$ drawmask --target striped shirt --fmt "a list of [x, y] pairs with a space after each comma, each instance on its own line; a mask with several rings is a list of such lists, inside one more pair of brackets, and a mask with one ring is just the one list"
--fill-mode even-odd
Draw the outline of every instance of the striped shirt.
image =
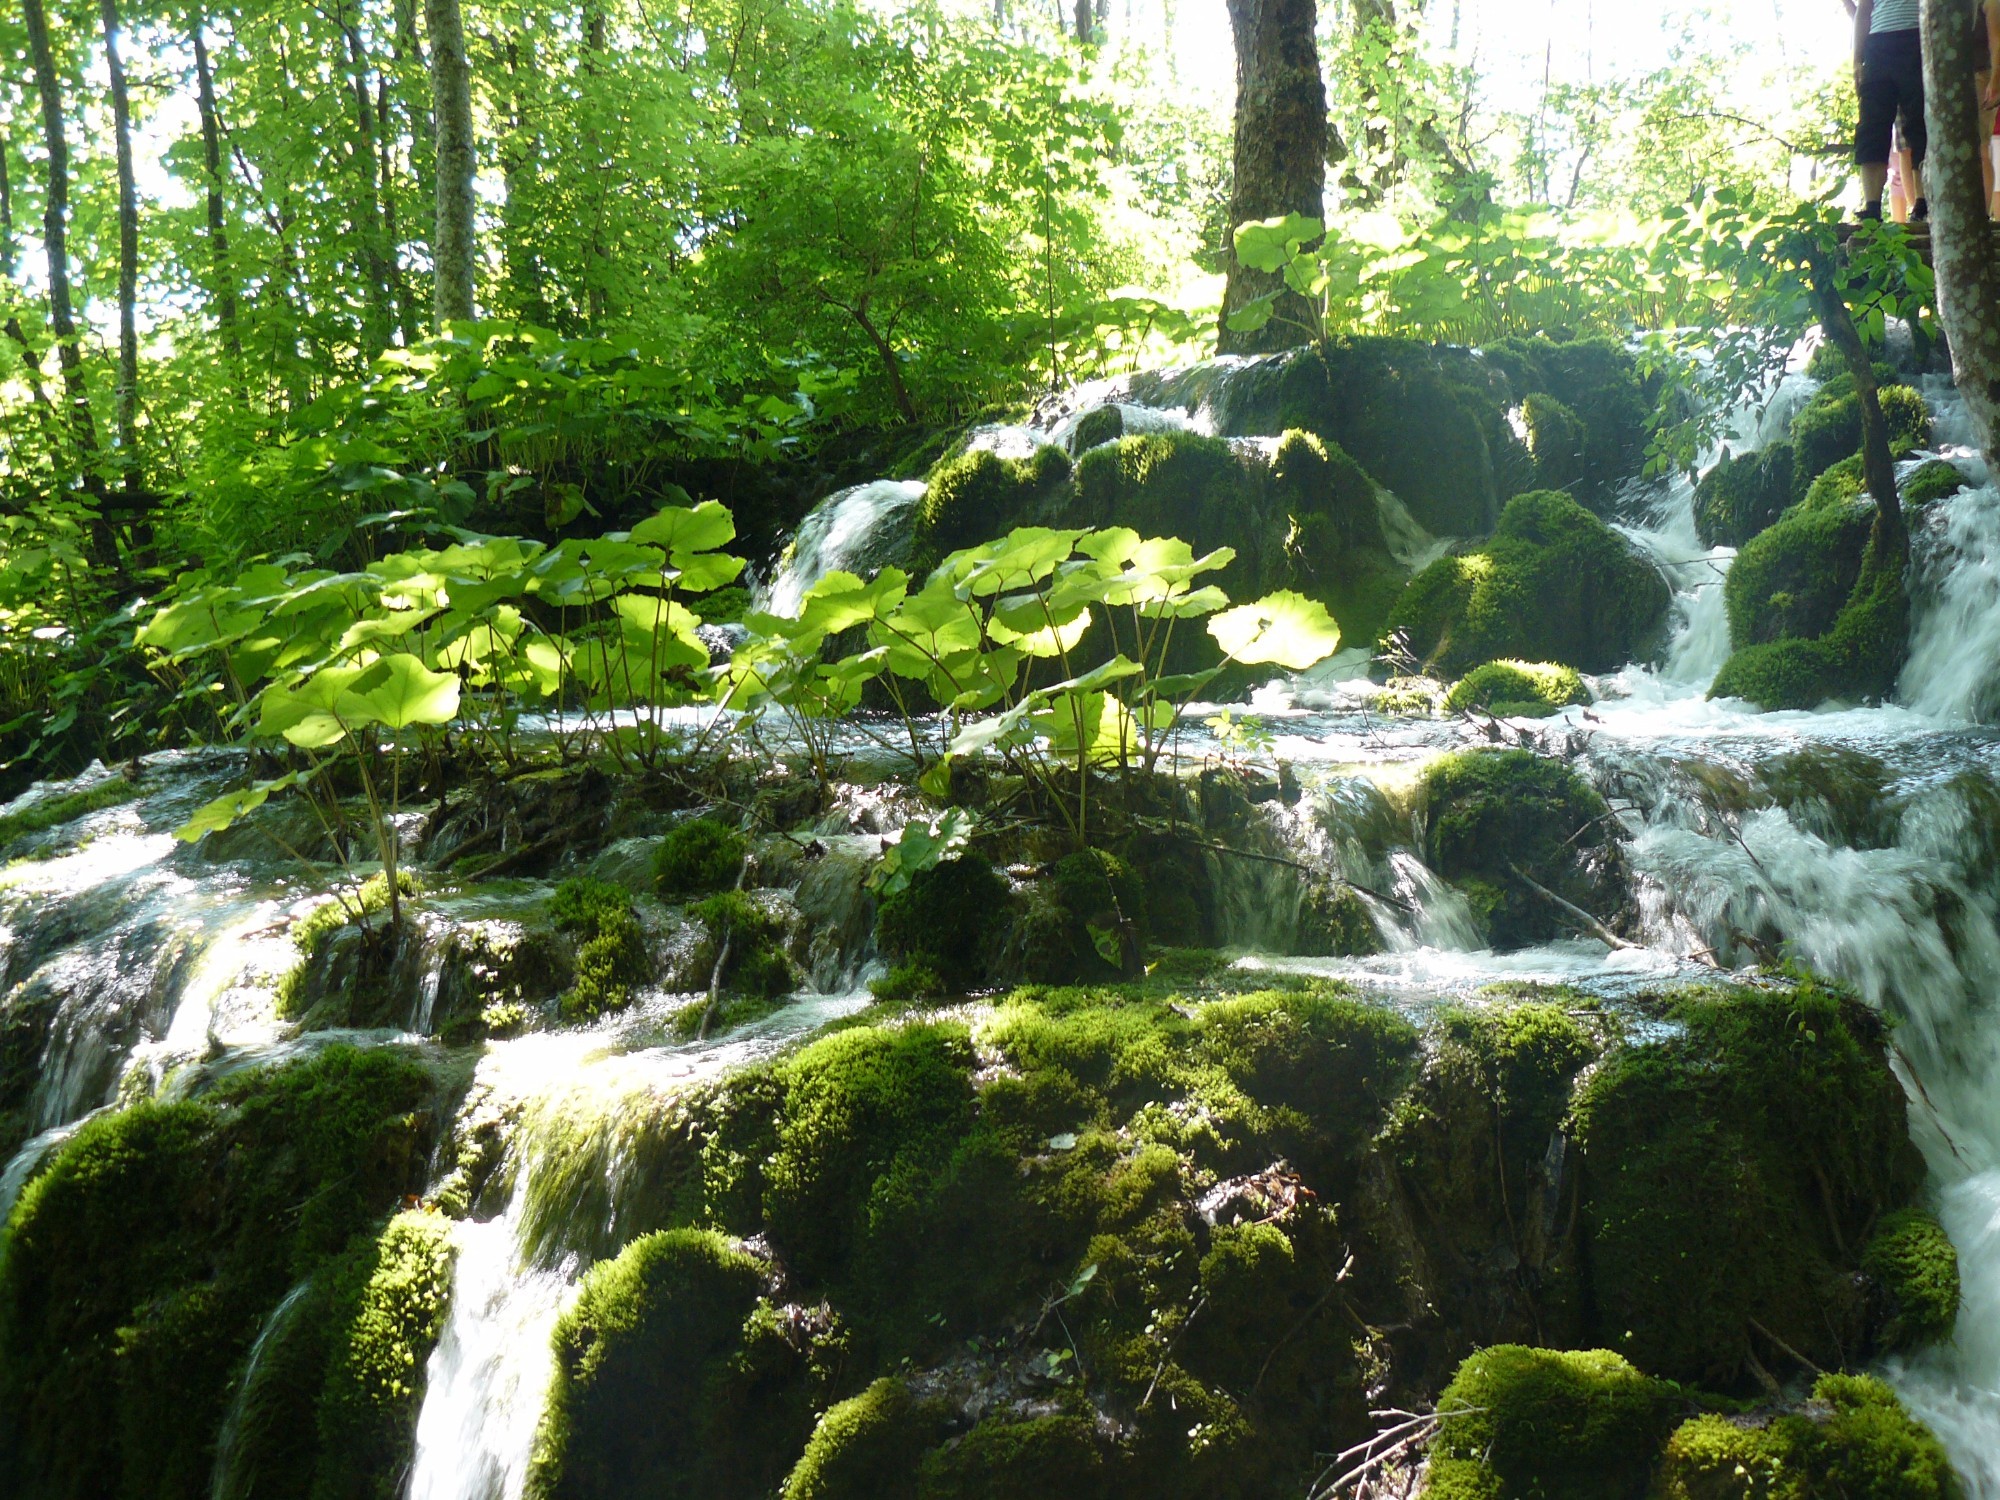
[[1916, 30], [1919, 26], [1919, 0], [1875, 0], [1870, 30], [1871, 34]]

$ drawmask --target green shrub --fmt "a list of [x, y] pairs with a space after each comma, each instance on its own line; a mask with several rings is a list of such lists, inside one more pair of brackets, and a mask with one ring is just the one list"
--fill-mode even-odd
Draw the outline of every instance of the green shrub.
[[1959, 1500], [1962, 1491], [1946, 1455], [1933, 1436], [1909, 1416], [1888, 1386], [1869, 1376], [1826, 1375], [1815, 1384], [1812, 1403], [1802, 1411], [1740, 1419], [1712, 1414], [1695, 1417], [1676, 1430], [1667, 1442], [1654, 1493], [1658, 1500], [1825, 1500], [1825, 1496], [1891, 1500]]
[[1880, 1339], [1885, 1348], [1906, 1349], [1951, 1337], [1960, 1305], [1960, 1278], [1957, 1251], [1935, 1216], [1911, 1208], [1885, 1217], [1862, 1257], [1862, 1270], [1874, 1281], [1884, 1303]]
[[1414, 578], [1390, 614], [1389, 629], [1404, 632], [1410, 648], [1432, 672], [1456, 676], [1490, 660], [1552, 661], [1590, 672], [1609, 671], [1626, 663], [1663, 626], [1670, 598], [1665, 580], [1620, 537], [1573, 500], [1552, 492], [1535, 492], [1509, 501], [1493, 538], [1477, 550], [1440, 559]]
[[1576, 932], [1575, 920], [1527, 883], [1530, 879], [1606, 923], [1615, 922], [1626, 904], [1624, 859], [1609, 812], [1601, 797], [1563, 763], [1522, 750], [1480, 750], [1444, 755], [1426, 768], [1419, 784], [1419, 819], [1427, 864], [1466, 894], [1495, 947], [1513, 948]]
[[[1438, 1399], [1439, 1429], [1431, 1450], [1434, 1463], [1474, 1466], [1502, 1500], [1539, 1495], [1587, 1494], [1609, 1500], [1643, 1497], [1654, 1456], [1667, 1429], [1672, 1395], [1617, 1354], [1603, 1350], [1571, 1352], [1497, 1344], [1467, 1358]], [[1480, 1493], [1463, 1476], [1447, 1494]]]
[[1480, 708], [1502, 717], [1547, 716], [1567, 706], [1591, 701], [1576, 670], [1558, 664], [1500, 660], [1482, 665], [1466, 675], [1446, 695], [1444, 706], [1448, 713]]
[[937, 972], [922, 962], [905, 962], [895, 966], [869, 984], [873, 999], [888, 1004], [899, 1004], [942, 999], [950, 993], [949, 987]]
[[560, 1000], [563, 1017], [572, 1021], [588, 1021], [627, 1007], [651, 974], [650, 957], [630, 893], [621, 887], [584, 877], [562, 881], [546, 906], [552, 926], [577, 940], [574, 983]]
[[741, 833], [713, 818], [694, 818], [676, 825], [661, 841], [654, 852], [652, 870], [655, 886], [662, 898], [673, 901], [735, 887], [744, 862], [746, 845]]
[[1740, 548], [1777, 520], [1792, 502], [1795, 450], [1789, 441], [1776, 441], [1760, 452], [1722, 458], [1700, 481], [1693, 504], [1697, 533], [1704, 547], [1730, 546]]
[[944, 861], [918, 873], [907, 886], [881, 903], [876, 920], [876, 941], [882, 953], [894, 963], [923, 965], [933, 971], [947, 992], [963, 993], [978, 986], [991, 971], [993, 945], [1004, 927], [1012, 899], [1006, 879], [983, 859], [962, 858]]

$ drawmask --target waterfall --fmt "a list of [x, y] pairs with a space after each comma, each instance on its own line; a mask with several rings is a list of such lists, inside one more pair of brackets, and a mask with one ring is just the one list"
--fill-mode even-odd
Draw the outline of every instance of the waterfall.
[[801, 524], [774, 577], [760, 593], [758, 607], [782, 616], [796, 616], [807, 591], [830, 572], [841, 570], [865, 575], [894, 560], [888, 535], [925, 494], [927, 486], [921, 481], [884, 480], [848, 488], [821, 502]]
[[313, 1288], [308, 1280], [293, 1287], [270, 1314], [254, 1340], [218, 1436], [211, 1490], [212, 1500], [231, 1500], [255, 1490], [255, 1472], [246, 1481], [238, 1472], [239, 1448], [244, 1424], [268, 1347], [284, 1330], [293, 1311]]
[[1909, 659], [1900, 682], [1900, 696], [1907, 705], [1938, 720], [1989, 723], [2000, 709], [2000, 490], [1984, 486], [1964, 490], [1940, 503], [1930, 525], [1919, 524], [1913, 535], [1913, 593], [1929, 605], [1917, 614]]

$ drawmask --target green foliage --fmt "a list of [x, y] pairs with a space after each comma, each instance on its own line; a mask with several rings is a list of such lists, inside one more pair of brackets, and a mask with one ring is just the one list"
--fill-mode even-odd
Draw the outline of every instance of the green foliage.
[[1033, 981], [1062, 984], [1130, 977], [1140, 972], [1146, 939], [1147, 890], [1143, 879], [1123, 859], [1102, 850], [1084, 850], [1058, 860], [1047, 879], [1031, 891], [1017, 931], [1022, 972]]
[[[1661, 1008], [1677, 1029], [1658, 1040], [1620, 1049], [1584, 1082], [1574, 1107], [1572, 1129], [1589, 1162], [1592, 1186], [1583, 1210], [1592, 1236], [1596, 1317], [1602, 1340], [1651, 1373], [1725, 1388], [1740, 1383], [1757, 1337], [1753, 1321], [1825, 1366], [1838, 1365], [1841, 1348], [1859, 1339], [1866, 1312], [1862, 1290], [1848, 1270], [1867, 1223], [1857, 1207], [1866, 1202], [1899, 1207], [1908, 1201], [1922, 1170], [1907, 1142], [1904, 1096], [1883, 1060], [1879, 1021], [1854, 998], [1807, 983], [1785, 993], [1684, 991]], [[1830, 1197], [1822, 1182], [1846, 1185]]]
[[716, 819], [704, 817], [680, 822], [663, 838], [653, 854], [652, 871], [655, 887], [663, 898], [670, 900], [703, 895], [733, 887], [742, 871], [746, 846], [741, 833]]
[[650, 957], [630, 893], [622, 887], [582, 877], [561, 882], [546, 904], [552, 926], [576, 940], [575, 981], [561, 998], [560, 1007], [565, 1020], [590, 1021], [630, 1005], [636, 988], [651, 978]]
[[1819, 1377], [1805, 1410], [1746, 1420], [1712, 1414], [1695, 1417], [1677, 1429], [1667, 1443], [1655, 1493], [1663, 1500], [1814, 1500], [1823, 1495], [1903, 1497], [1907, 1500], [1957, 1500], [1963, 1490], [1938, 1440], [1910, 1417], [1890, 1388], [1873, 1376], [1830, 1374]]
[[1055, 1494], [1077, 1500], [1100, 1500], [1107, 1494], [1103, 1458], [1093, 1424], [1076, 1416], [1041, 1416], [1020, 1420], [998, 1417], [982, 1422], [954, 1444], [924, 1456], [918, 1491], [927, 1500], [1038, 1500]]
[[24, 1191], [10, 1219], [0, 1287], [0, 1479], [10, 1493], [64, 1496], [206, 1497], [231, 1379], [267, 1317], [294, 1284], [322, 1273], [423, 1178], [438, 1086], [425, 1065], [400, 1050], [333, 1047], [306, 1061], [237, 1074], [201, 1102], [145, 1103], [92, 1120], [62, 1147]]
[[1562, 762], [1522, 750], [1478, 750], [1445, 755], [1426, 767], [1418, 788], [1420, 825], [1427, 864], [1465, 893], [1495, 947], [1515, 948], [1579, 930], [1576, 919], [1532, 885], [1531, 881], [1606, 924], [1616, 923], [1625, 903], [1624, 862], [1615, 823], [1601, 797]]
[[734, 890], [721, 892], [689, 907], [689, 915], [705, 925], [711, 946], [718, 954], [727, 943], [729, 956], [720, 966], [720, 982], [727, 991], [756, 1001], [775, 1000], [796, 986], [796, 973], [782, 946], [783, 930], [777, 919], [751, 896]]
[[879, 1002], [893, 1005], [944, 999], [949, 993], [949, 987], [941, 976], [928, 965], [919, 960], [894, 965], [884, 974], [870, 982], [870, 994]]
[[1725, 455], [1702, 479], [1696, 491], [1694, 508], [1697, 534], [1705, 547], [1729, 546], [1741, 548], [1777, 520], [1792, 501], [1795, 450], [1789, 441], [1779, 440], [1760, 452], [1733, 457]]
[[1958, 1255], [1944, 1228], [1933, 1215], [1913, 1209], [1890, 1214], [1882, 1221], [1862, 1256], [1862, 1270], [1876, 1283], [1887, 1310], [1880, 1340], [1889, 1349], [1913, 1347], [1950, 1338], [1961, 1306]]
[[1606, 1350], [1568, 1352], [1497, 1344], [1467, 1358], [1438, 1399], [1439, 1429], [1432, 1446], [1433, 1490], [1457, 1500], [1488, 1494], [1507, 1500], [1525, 1496], [1581, 1493], [1636, 1500], [1645, 1494], [1654, 1455], [1668, 1426], [1672, 1393], [1617, 1354]]
[[1477, 550], [1438, 559], [1413, 580], [1390, 615], [1389, 629], [1403, 632], [1410, 648], [1431, 670], [1455, 675], [1497, 658], [1543, 661], [1598, 673], [1624, 664], [1660, 629], [1670, 596], [1663, 578], [1621, 538], [1569, 497], [1539, 491], [1509, 500], [1494, 536]]
[[1558, 664], [1499, 660], [1477, 667], [1457, 683], [1446, 696], [1444, 707], [1450, 713], [1476, 708], [1504, 717], [1523, 716], [1544, 717], [1566, 706], [1591, 701], [1577, 671]]
[[[938, 863], [916, 875], [905, 888], [881, 902], [876, 917], [876, 941], [884, 956], [901, 966], [928, 971], [937, 988], [932, 994], [961, 993], [976, 987], [992, 969], [992, 947], [1008, 913], [1012, 898], [1006, 880], [986, 861], [963, 857]], [[907, 973], [905, 988], [919, 976]]]

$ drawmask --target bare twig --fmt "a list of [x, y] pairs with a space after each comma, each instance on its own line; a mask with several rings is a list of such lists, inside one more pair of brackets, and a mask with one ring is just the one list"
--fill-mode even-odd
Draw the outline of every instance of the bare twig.
[[1594, 916], [1543, 886], [1510, 861], [1509, 868], [1529, 887], [1585, 927], [1589, 932], [1615, 949], [1636, 951], [1640, 946], [1618, 936]]

